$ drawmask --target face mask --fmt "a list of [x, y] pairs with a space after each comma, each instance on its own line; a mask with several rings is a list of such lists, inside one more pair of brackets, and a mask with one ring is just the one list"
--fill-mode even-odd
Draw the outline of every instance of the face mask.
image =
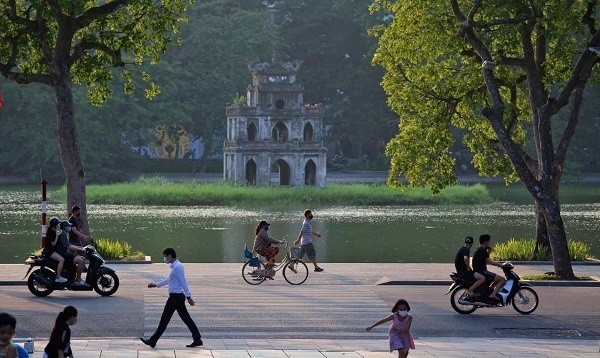
[[313, 215], [309, 215], [308, 218], [308, 219], [312, 220], [313, 219]]
[[70, 226], [66, 226], [68, 227], [65, 227], [65, 231], [68, 233], [72, 232], [71, 231], [71, 227]]
[[408, 312], [406, 311], [398, 311], [399, 316], [402, 317], [406, 317], [408, 314]]
[[169, 263], [167, 257], [165, 256], [163, 256], [163, 261], [166, 265], [167, 264]]
[[265, 231], [268, 231], [270, 229], [268, 228], [270, 227], [266, 226], [264, 227]]

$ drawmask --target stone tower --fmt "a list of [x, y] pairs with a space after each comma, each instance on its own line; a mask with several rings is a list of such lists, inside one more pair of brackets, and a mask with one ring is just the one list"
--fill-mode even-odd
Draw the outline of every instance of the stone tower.
[[296, 82], [296, 74], [301, 65], [300, 61], [281, 62], [274, 60], [268, 63], [252, 63], [247, 66], [252, 76], [252, 84], [247, 87], [246, 105], [233, 105], [226, 108], [227, 124], [227, 135], [224, 145], [224, 179], [252, 185], [267, 185], [274, 184], [294, 186], [314, 185], [323, 187], [326, 183], [326, 149], [323, 143], [322, 112], [320, 105], [304, 105], [303, 100], [303, 86]]

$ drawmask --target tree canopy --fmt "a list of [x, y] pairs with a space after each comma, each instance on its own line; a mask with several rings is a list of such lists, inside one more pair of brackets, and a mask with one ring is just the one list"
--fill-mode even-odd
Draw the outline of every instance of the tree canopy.
[[[388, 145], [386, 151], [391, 160], [389, 183], [399, 186], [402, 175], [413, 185], [429, 185], [435, 192], [455, 181], [454, 158], [449, 152], [454, 140], [452, 128], [465, 130], [464, 141], [473, 154], [473, 164], [483, 175], [503, 175], [508, 181], [520, 179], [531, 194], [542, 213], [547, 227], [557, 274], [566, 277], [573, 276], [568, 259], [565, 233], [560, 212], [558, 190], [567, 152], [578, 121], [585, 87], [598, 60], [600, 39], [595, 22], [598, 11], [596, 1], [529, 1], [493, 2], [452, 0], [440, 2], [378, 0], [372, 10], [389, 12], [389, 23], [374, 27], [372, 32], [380, 41], [373, 61], [386, 69], [383, 84], [390, 105], [400, 117], [400, 132]], [[568, 107], [568, 121], [562, 128], [557, 125], [559, 112]], [[527, 134], [531, 136], [532, 149], [525, 146]]]

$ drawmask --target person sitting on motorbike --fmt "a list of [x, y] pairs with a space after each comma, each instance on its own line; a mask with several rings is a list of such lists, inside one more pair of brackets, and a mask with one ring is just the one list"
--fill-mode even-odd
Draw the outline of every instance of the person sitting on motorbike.
[[459, 250], [456, 255], [455, 260], [455, 266], [457, 274], [465, 278], [470, 281], [475, 281], [468, 289], [466, 293], [466, 298], [475, 296], [475, 289], [485, 282], [485, 277], [481, 274], [473, 271], [470, 264], [470, 249], [472, 246], [474, 240], [471, 236], [467, 236], [464, 241], [464, 245]]
[[473, 270], [478, 273], [482, 274], [486, 279], [492, 281], [493, 291], [489, 297], [495, 299], [498, 292], [503, 286], [505, 282], [505, 278], [487, 270], [487, 264], [493, 265], [498, 267], [502, 267], [502, 264], [491, 259], [490, 260], [489, 254], [491, 250], [491, 246], [490, 244], [491, 238], [489, 234], [484, 234], [479, 237], [480, 245], [473, 257]]
[[266, 265], [266, 269], [271, 270], [270, 274], [274, 276], [274, 271], [271, 271], [275, 265], [275, 259], [279, 251], [279, 246], [271, 246], [274, 244], [276, 245], [284, 243], [284, 241], [279, 241], [272, 238], [268, 236], [267, 232], [269, 228], [270, 224], [266, 221], [262, 220], [258, 225], [255, 230], [256, 236], [254, 242], [252, 251], [266, 257], [267, 261]]
[[85, 261], [84, 257], [78, 255], [74, 255], [71, 251], [78, 252], [84, 251], [81, 246], [72, 245], [69, 241], [68, 234], [71, 229], [71, 224], [67, 221], [61, 221], [60, 226], [62, 233], [58, 237], [57, 241], [56, 250], [65, 260], [67, 263], [76, 265], [76, 278], [74, 282], [76, 284], [84, 285], [87, 283], [81, 279], [81, 275], [83, 271], [85, 265]]
[[58, 218], [54, 217], [50, 219], [46, 234], [46, 238], [44, 246], [42, 250], [42, 255], [48, 258], [50, 258], [58, 262], [56, 274], [55, 282], [60, 283], [67, 282], [67, 279], [61, 276], [65, 260], [60, 254], [55, 251], [58, 237], [57, 230], [59, 229], [60, 221]]
[[77, 246], [84, 246], [90, 244], [92, 239], [90, 235], [86, 235], [80, 231], [81, 222], [80, 224], [81, 208], [76, 205], [72, 207], [71, 216], [68, 220], [71, 224], [72, 227], [69, 236], [70, 243]]

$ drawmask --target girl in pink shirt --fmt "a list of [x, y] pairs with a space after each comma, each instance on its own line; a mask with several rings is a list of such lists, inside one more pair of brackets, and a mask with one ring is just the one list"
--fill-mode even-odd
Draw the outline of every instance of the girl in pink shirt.
[[404, 358], [408, 356], [409, 350], [415, 348], [412, 334], [411, 334], [410, 329], [412, 321], [412, 317], [408, 312], [410, 311], [410, 307], [408, 303], [405, 299], [399, 299], [392, 309], [392, 314], [387, 317], [380, 320], [367, 328], [367, 332], [376, 326], [389, 321], [392, 321], [389, 331], [390, 352], [398, 350], [398, 358]]

